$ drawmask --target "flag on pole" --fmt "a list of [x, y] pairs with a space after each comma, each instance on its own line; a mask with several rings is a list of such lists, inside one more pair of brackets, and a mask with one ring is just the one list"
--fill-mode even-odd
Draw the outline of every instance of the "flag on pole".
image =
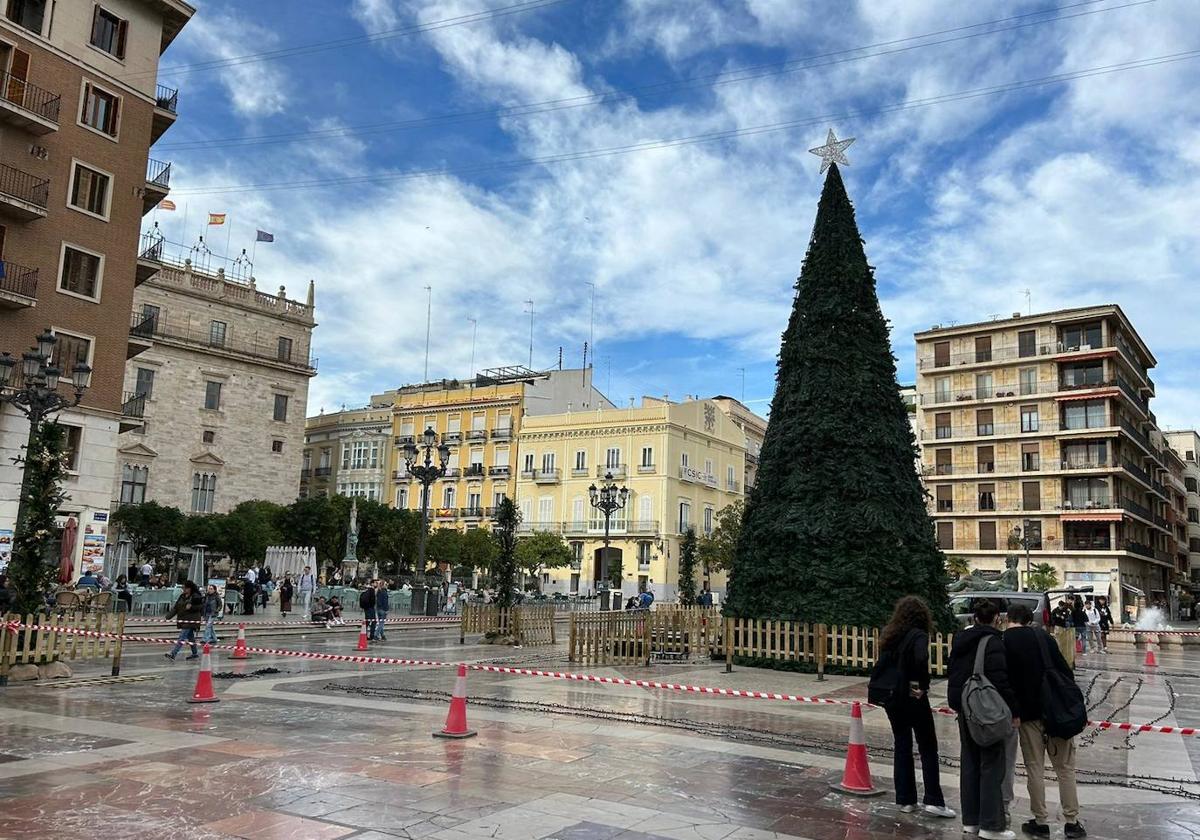
[[261, 230], [257, 230], [256, 235], [256, 242], [263, 242], [272, 243], [276, 240], [273, 234]]
[[225, 224], [227, 213], [210, 213], [208, 215], [208, 226], [220, 226]]
[[177, 208], [175, 203], [168, 199], [163, 199], [158, 203], [158, 208], [165, 211], [175, 211]]

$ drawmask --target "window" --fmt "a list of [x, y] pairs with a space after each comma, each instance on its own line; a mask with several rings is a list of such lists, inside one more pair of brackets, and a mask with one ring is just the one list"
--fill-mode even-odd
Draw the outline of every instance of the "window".
[[936, 508], [938, 512], [953, 512], [953, 486], [948, 484], [944, 484], [935, 486]]
[[940, 475], [947, 475], [952, 474], [953, 470], [952, 463], [952, 449], [939, 449], [935, 451], [935, 474]]
[[524, 455], [523, 468], [523, 472], [527, 473], [531, 473], [534, 471], [535, 457], [534, 453], [527, 453]]
[[227, 331], [227, 323], [222, 321], [210, 320], [209, 345], [216, 347], [225, 347]]
[[498, 491], [494, 491], [493, 500], [493, 505], [498, 509], [507, 497], [507, 495], [504, 491], [500, 490]]
[[283, 440], [272, 440], [271, 451], [275, 454], [281, 454], [283, 451]]
[[690, 502], [682, 500], [679, 504], [679, 532], [684, 534], [690, 525]]
[[975, 378], [975, 395], [976, 399], [987, 399], [992, 396], [993, 388], [993, 377], [991, 373], [985, 374], [977, 374]]
[[727, 468], [727, 489], [735, 489], [736, 485], [736, 471], [734, 465], [729, 465]]
[[408, 505], [408, 487], [398, 487], [395, 496], [395, 507], [398, 509], [406, 509]]
[[1023, 368], [1018, 371], [1019, 385], [1019, 394], [1024, 396], [1038, 393], [1037, 380], [1037, 368]]
[[1083, 349], [1089, 349], [1103, 346], [1101, 323], [1096, 323], [1067, 327], [1061, 330], [1063, 349], [1067, 351], [1073, 351]]
[[637, 544], [637, 557], [639, 566], [645, 568], [649, 566], [651, 559], [652, 544], [648, 541], [639, 541]]
[[318, 469], [329, 469], [331, 465], [331, 451], [328, 447], [321, 450]]
[[16, 24], [34, 33], [41, 34], [48, 0], [8, 0], [6, 16]]
[[96, 130], [115, 138], [118, 134], [120, 98], [96, 87], [91, 82], [86, 82], [83, 89], [81, 123]]
[[136, 375], [135, 394], [146, 397], [147, 399], [152, 398], [155, 373], [153, 369], [140, 367], [136, 369]]
[[977, 471], [980, 473], [990, 473], [995, 472], [994, 447], [990, 446], [981, 446], [977, 448]]
[[1067, 403], [1064, 409], [1064, 428], [1069, 429], [1096, 428], [1106, 426], [1106, 404], [1104, 400], [1093, 400], [1082, 402], [1073, 402]]
[[689, 467], [689, 453], [683, 452], [681, 455], [681, 466], [685, 468]]
[[1036, 330], [1023, 330], [1018, 333], [1018, 356], [1022, 358], [1027, 358], [1036, 355]]
[[550, 452], [542, 454], [542, 471], [545, 473], [550, 473], [554, 471], [556, 462], [555, 453]]
[[954, 547], [954, 523], [951, 521], [940, 521], [936, 523], [936, 537], [938, 547], [943, 550], [952, 550]]
[[1098, 363], [1067, 366], [1061, 367], [1061, 383], [1063, 388], [1077, 388], [1095, 386], [1103, 383], [1103, 363]]
[[125, 464], [122, 469], [122, 473], [120, 493], [120, 504], [140, 504], [144, 502], [148, 478], [148, 467]]
[[1187, 521], [1190, 523], [1200, 523], [1200, 510], [1190, 506], [1187, 511]]
[[983, 511], [993, 511], [996, 509], [995, 496], [995, 484], [991, 483], [978, 485], [978, 510]]
[[90, 364], [92, 343], [91, 339], [55, 331], [57, 341], [52, 357], [63, 379], [69, 379], [76, 366], [82, 364]]
[[975, 360], [977, 363], [988, 362], [992, 360], [992, 340], [990, 336], [975, 338]]
[[99, 301], [104, 257], [64, 244], [61, 262], [61, 269], [58, 290]]
[[1185, 488], [1190, 493], [1198, 493], [1198, 487], [1197, 480], [1192, 477], [1185, 477]]
[[215, 443], [215, 431], [210, 430], [206, 430], [202, 432], [202, 442], [205, 444], [211, 444]]
[[614, 447], [606, 449], [606, 458], [605, 465], [607, 470], [618, 469], [621, 465], [621, 449]]
[[705, 535], [711, 535], [713, 530], [713, 517], [714, 511], [712, 507], [705, 506], [704, 510], [703, 527], [703, 531]]
[[951, 377], [947, 376], [935, 379], [935, 402], [940, 403], [949, 402], [951, 399]]
[[356, 469], [378, 468], [379, 444], [375, 441], [355, 441], [342, 444], [342, 470]]
[[1062, 466], [1067, 469], [1091, 468], [1108, 466], [1108, 444], [1106, 440], [1087, 443], [1062, 444]]
[[979, 550], [995, 550], [997, 547], [996, 526], [996, 522], [978, 522], [979, 546]]
[[940, 341], [934, 343], [934, 367], [944, 367], [950, 364], [950, 341]]
[[508, 467], [509, 449], [506, 447], [497, 447], [494, 452], [494, 466], [501, 467]]
[[64, 444], [64, 452], [66, 463], [66, 468], [71, 471], [78, 471], [82, 439], [82, 427], [69, 425], [60, 423], [65, 435]]
[[119, 59], [124, 59], [129, 23], [96, 4], [94, 11], [90, 43], [97, 48], [114, 56]]
[[1021, 467], [1022, 471], [1036, 471], [1040, 470], [1040, 446], [1036, 443], [1028, 443], [1021, 446]]
[[208, 410], [219, 410], [221, 405], [221, 399], [222, 383], [218, 381], [207, 381], [206, 386], [204, 407]]
[[455, 487], [451, 486], [446, 486], [443, 491], [443, 508], [453, 508], [455, 505]]
[[471, 429], [474, 431], [481, 431], [486, 429], [486, 414], [481, 412], [472, 415], [471, 424]]
[[194, 473], [193, 479], [192, 502], [191, 507], [193, 513], [211, 514], [214, 509], [216, 480], [217, 476], [213, 474]]
[[580, 450], [575, 453], [574, 470], [581, 472], [587, 470], [587, 464], [586, 451]]
[[1022, 406], [1020, 410], [1021, 433], [1036, 432], [1039, 430], [1039, 412], [1037, 406]]
[[1027, 511], [1035, 511], [1041, 509], [1040, 487], [1040, 482], [1036, 481], [1030, 481], [1021, 483], [1022, 495], [1022, 510]]
[[951, 413], [946, 412], [935, 414], [935, 439], [947, 439], [952, 437]]
[[976, 434], [979, 436], [989, 436], [994, 434], [993, 414], [993, 410], [989, 409], [984, 410], [982, 409], [976, 411], [976, 423], [977, 427]]
[[108, 202], [111, 179], [109, 175], [77, 162], [73, 166], [70, 193], [68, 202], [70, 206], [101, 217], [108, 218]]
[[157, 325], [161, 322], [161, 307], [155, 305], [143, 303], [142, 306], [142, 313], [143, 319], [151, 322], [153, 329], [157, 329]]
[[1110, 504], [1110, 492], [1108, 482], [1105, 478], [1073, 478], [1066, 481], [1066, 497], [1064, 507], [1070, 509], [1107, 508]]
[[288, 406], [289, 399], [287, 395], [279, 394], [274, 394], [273, 416], [273, 420], [283, 422], [287, 420]]
[[281, 361], [290, 361], [292, 358], [293, 346], [293, 342], [291, 338], [283, 337], [279, 337], [277, 345], [277, 359]]
[[708, 477], [714, 475], [713, 467], [713, 463], [711, 459], [706, 459], [704, 463], [704, 476]]
[[641, 452], [641, 467], [646, 468], [652, 468], [654, 464], [653, 457], [653, 447], [642, 447]]

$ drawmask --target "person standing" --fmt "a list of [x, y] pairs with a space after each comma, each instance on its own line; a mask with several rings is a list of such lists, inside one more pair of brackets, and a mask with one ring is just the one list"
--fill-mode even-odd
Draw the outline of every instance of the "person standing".
[[306, 614], [310, 612], [312, 599], [316, 588], [316, 578], [309, 566], [305, 566], [299, 578], [297, 586], [297, 590], [300, 596], [302, 606], [301, 611]]
[[385, 623], [388, 615], [390, 603], [390, 597], [388, 589], [388, 582], [380, 579], [377, 583], [375, 612], [376, 614], [376, 628], [375, 639], [381, 641], [386, 641], [385, 631], [386, 627]]
[[[902, 812], [911, 813], [920, 810], [937, 817], [952, 818], [957, 814], [946, 806], [940, 782], [937, 737], [928, 696], [930, 682], [929, 661], [929, 637], [932, 630], [932, 616], [926, 603], [917, 596], [905, 596], [897, 602], [890, 621], [881, 634], [879, 663], [873, 672], [869, 693], [882, 692], [884, 708], [892, 728], [894, 743], [894, 776], [897, 802]], [[924, 787], [923, 807], [918, 807], [913, 755], [914, 734], [920, 754]]]
[[1010, 628], [1003, 634], [1009, 675], [1018, 706], [1020, 746], [1026, 771], [1028, 792], [1033, 818], [1021, 825], [1023, 833], [1033, 837], [1051, 837], [1045, 791], [1045, 761], [1048, 754], [1058, 779], [1059, 795], [1067, 838], [1083, 838], [1088, 835], [1078, 819], [1080, 810], [1076, 782], [1076, 748], [1074, 738], [1066, 739], [1048, 736], [1044, 728], [1041, 692], [1047, 665], [1073, 680], [1073, 673], [1058, 648], [1043, 630], [1030, 626], [1034, 617], [1028, 607], [1014, 603], [1009, 609]]
[[244, 574], [243, 583], [243, 615], [253, 615], [256, 591], [257, 574], [254, 568], [250, 566]]
[[369, 638], [374, 638], [376, 630], [376, 596], [375, 583], [373, 580], [369, 585], [364, 588], [360, 594], [359, 605], [363, 611], [364, 617], [367, 622], [368, 634]]
[[259, 577], [257, 582], [258, 590], [261, 600], [261, 605], [265, 611], [274, 586], [272, 573], [269, 566], [264, 566]]
[[1016, 698], [1010, 684], [1005, 650], [1000, 630], [994, 626], [999, 609], [993, 600], [982, 598], [975, 603], [973, 626], [954, 635], [948, 665], [947, 701], [950, 707], [957, 712], [961, 751], [960, 755], [961, 779], [960, 791], [964, 833], [977, 834], [985, 840], [1013, 840], [1016, 835], [1005, 827], [1002, 791], [1005, 773], [1005, 741], [985, 746], [975, 742], [966, 721], [962, 700], [964, 688], [974, 673], [978, 645], [986, 644], [982, 672], [1001, 695], [1012, 714], [1012, 727], [1019, 727]]
[[222, 612], [222, 604], [220, 595], [215, 585], [209, 584], [206, 588], [204, 599], [202, 616], [204, 621], [204, 630], [201, 642], [208, 644], [218, 644], [218, 639], [215, 632], [215, 622], [219, 619]]
[[279, 587], [280, 598], [279, 599], [281, 616], [286, 617], [288, 613], [292, 611], [292, 601], [294, 594], [294, 588], [290, 574], [286, 574]]
[[1101, 651], [1107, 654], [1107, 636], [1114, 623], [1107, 597], [1100, 596], [1097, 600], [1097, 610], [1099, 614]]
[[1084, 610], [1087, 621], [1087, 636], [1092, 646], [1093, 652], [1103, 652], [1100, 622], [1100, 615], [1094, 601], [1090, 599], [1086, 602]]
[[191, 653], [186, 659], [191, 660], [199, 659], [199, 652], [196, 642], [196, 632], [200, 625], [203, 615], [204, 598], [200, 595], [196, 582], [189, 580], [183, 584], [182, 591], [172, 608], [165, 617], [169, 619], [175, 617], [180, 634], [171, 651], [163, 655], [173, 662], [186, 641], [190, 643]]
[[148, 560], [140, 567], [140, 584], [142, 588], [149, 588], [150, 582], [150, 577], [153, 573], [153, 566]]
[[1071, 622], [1075, 632], [1076, 648], [1079, 653], [1086, 655], [1088, 651], [1087, 641], [1088, 631], [1088, 620], [1083, 605], [1083, 600], [1081, 596], [1075, 596], [1071, 605]]

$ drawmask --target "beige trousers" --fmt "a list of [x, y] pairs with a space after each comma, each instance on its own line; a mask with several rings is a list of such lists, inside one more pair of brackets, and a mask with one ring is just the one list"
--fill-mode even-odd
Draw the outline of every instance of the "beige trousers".
[[1044, 731], [1041, 721], [1021, 722], [1019, 735], [1021, 749], [1027, 777], [1027, 786], [1032, 814], [1039, 824], [1049, 825], [1049, 818], [1045, 794], [1045, 760], [1048, 753], [1057, 775], [1061, 805], [1065, 821], [1069, 823], [1077, 822], [1079, 807], [1076, 783], [1076, 751], [1074, 739], [1066, 740], [1054, 737], [1044, 740]]

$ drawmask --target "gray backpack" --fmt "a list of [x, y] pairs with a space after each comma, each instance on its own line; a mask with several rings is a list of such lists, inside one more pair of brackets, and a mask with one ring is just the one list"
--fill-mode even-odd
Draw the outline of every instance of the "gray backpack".
[[978, 643], [973, 673], [964, 686], [962, 692], [962, 709], [969, 733], [977, 745], [987, 747], [1003, 742], [1012, 728], [1012, 713], [1000, 692], [984, 674], [984, 664], [987, 646], [991, 639], [990, 634]]

